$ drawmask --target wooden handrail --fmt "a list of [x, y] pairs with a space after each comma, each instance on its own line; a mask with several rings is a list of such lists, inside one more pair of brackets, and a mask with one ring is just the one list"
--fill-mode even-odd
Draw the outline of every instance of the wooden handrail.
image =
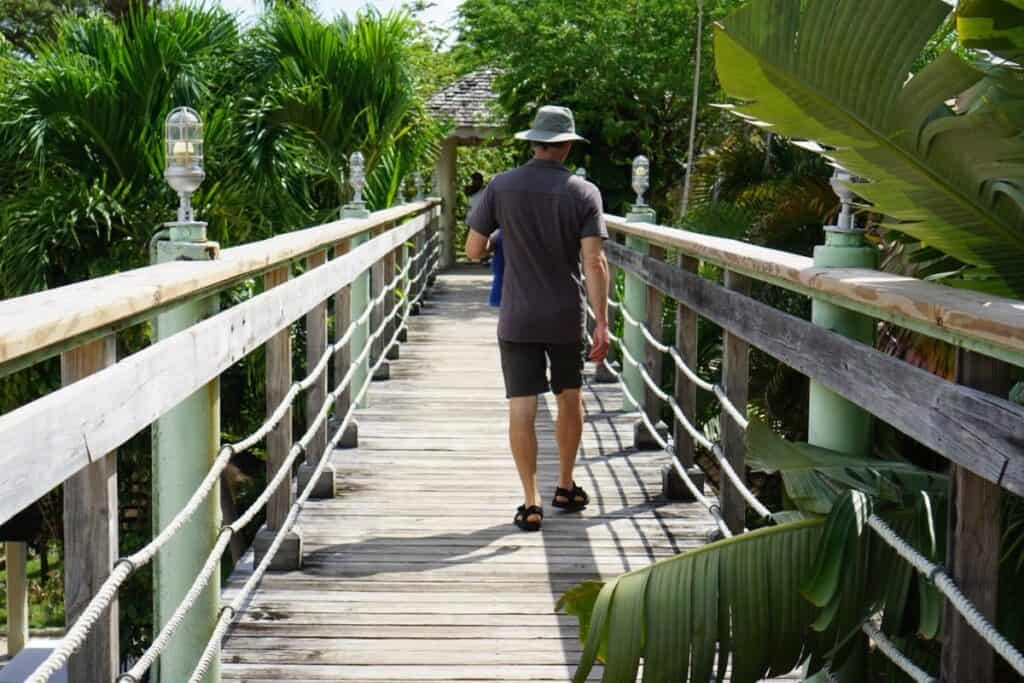
[[816, 268], [810, 258], [727, 239], [656, 225], [628, 222], [622, 217], [607, 215], [605, 220], [612, 231], [639, 238], [656, 245], [678, 250], [690, 256], [768, 283], [865, 314], [1020, 366], [1024, 366], [1024, 302], [944, 286], [907, 277], [870, 270]]
[[238, 282], [313, 254], [344, 240], [371, 232], [384, 225], [422, 214], [438, 204], [438, 200], [430, 199], [375, 212], [367, 219], [345, 219], [223, 250], [219, 259], [206, 262], [176, 262], [146, 267], [53, 289], [0, 302], [0, 376], [35, 363], [69, 348], [152, 317], [174, 304], [196, 296], [213, 294]]

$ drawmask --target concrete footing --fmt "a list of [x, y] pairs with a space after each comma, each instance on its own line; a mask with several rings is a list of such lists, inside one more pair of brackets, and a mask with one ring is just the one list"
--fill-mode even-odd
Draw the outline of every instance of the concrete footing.
[[[344, 449], [352, 449], [358, 447], [358, 439], [359, 429], [358, 420], [352, 419], [347, 426], [344, 433], [335, 448]], [[333, 417], [328, 420], [328, 433], [333, 436], [340, 425], [340, 419]]]
[[[606, 367], [604, 363], [599, 363], [596, 368], [595, 379], [596, 383], [605, 384], [612, 384], [618, 382], [618, 378]], [[617, 372], [621, 372], [621, 365], [617, 362], [613, 362], [611, 363]]]
[[419, 316], [421, 313], [421, 302], [417, 301], [410, 306], [409, 316]]
[[[302, 568], [302, 558], [303, 544], [301, 532], [297, 527], [293, 527], [286, 536], [270, 564], [270, 571], [290, 571]], [[258, 531], [253, 544], [255, 567], [262, 562], [278, 531], [270, 529], [265, 526]]]
[[[639, 450], [657, 450], [662, 447], [654, 438], [648, 430], [643, 420], [638, 420], [633, 427], [633, 446]], [[667, 425], [660, 420], [655, 426], [657, 433], [663, 440], [667, 440], [669, 435], [669, 430]]]
[[[676, 468], [671, 465], [666, 465], [662, 471], [662, 489], [664, 497], [672, 501], [693, 502], [695, 499], [692, 493], [682, 480]], [[703, 493], [705, 481], [705, 476], [702, 470], [694, 465], [686, 470], [688, 477], [698, 490]]]
[[373, 375], [372, 380], [375, 381], [385, 381], [390, 379], [390, 364], [386, 361], [379, 365]]
[[408, 327], [402, 327], [399, 331], [397, 337], [398, 342], [403, 344], [408, 341]]
[[392, 361], [396, 361], [400, 359], [401, 352], [401, 348], [400, 343], [396, 342], [397, 343], [392, 344], [388, 349], [385, 356], [387, 360]]
[[[332, 464], [326, 464], [320, 474], [310, 496], [313, 499], [326, 499], [333, 498], [335, 494], [335, 470]], [[311, 476], [316, 468], [314, 466], [304, 462], [300, 465], [297, 475], [297, 491], [302, 492], [308, 484]]]

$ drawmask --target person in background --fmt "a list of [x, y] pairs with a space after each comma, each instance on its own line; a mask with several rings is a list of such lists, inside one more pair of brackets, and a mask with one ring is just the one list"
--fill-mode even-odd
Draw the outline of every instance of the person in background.
[[[467, 219], [483, 196], [483, 192], [486, 186], [483, 175], [479, 172], [474, 172], [471, 176], [471, 182], [467, 185], [463, 186], [463, 190], [467, 198]], [[483, 258], [482, 263], [487, 265], [491, 255], [490, 248]]]

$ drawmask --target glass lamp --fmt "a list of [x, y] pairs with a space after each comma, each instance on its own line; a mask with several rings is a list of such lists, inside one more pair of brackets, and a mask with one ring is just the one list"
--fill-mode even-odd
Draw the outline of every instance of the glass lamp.
[[179, 107], [170, 112], [165, 121], [165, 180], [179, 194], [178, 223], [194, 223], [193, 210], [191, 204], [191, 197], [205, 179], [203, 147], [203, 124], [197, 112], [189, 107]]
[[353, 204], [362, 204], [362, 191], [365, 185], [365, 159], [362, 153], [357, 151], [351, 155], [349, 169], [349, 181], [354, 193]]
[[642, 207], [646, 206], [643, 196], [650, 186], [650, 163], [646, 156], [639, 155], [633, 160], [632, 171], [632, 189], [636, 192], [637, 196], [636, 207]]
[[854, 220], [852, 208], [854, 193], [850, 187], [853, 182], [853, 176], [844, 169], [837, 167], [830, 181], [831, 187], [841, 202], [841, 211], [838, 217], [836, 229], [841, 232], [853, 232], [857, 230]]

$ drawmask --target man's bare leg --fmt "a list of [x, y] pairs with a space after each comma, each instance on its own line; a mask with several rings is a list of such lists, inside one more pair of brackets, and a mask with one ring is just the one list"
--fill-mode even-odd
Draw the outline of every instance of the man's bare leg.
[[559, 478], [558, 487], [572, 491], [573, 483], [573, 471], [578, 452], [583, 430], [583, 417], [582, 395], [580, 389], [565, 389], [557, 397], [558, 411], [556, 429], [556, 435], [559, 452]]
[[[517, 397], [510, 399], [509, 410], [509, 435], [510, 445], [524, 491], [524, 503], [527, 508], [541, 503], [537, 487], [537, 453], [538, 449], [535, 422], [537, 411], [537, 396]], [[533, 522], [540, 521], [536, 515], [531, 515], [527, 521]]]

